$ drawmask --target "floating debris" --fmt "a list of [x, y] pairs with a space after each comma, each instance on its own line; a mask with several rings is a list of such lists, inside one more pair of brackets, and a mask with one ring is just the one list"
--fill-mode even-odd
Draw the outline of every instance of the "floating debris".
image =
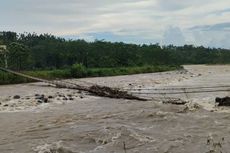
[[230, 97], [227, 96], [223, 98], [217, 97], [216, 96], [215, 103], [218, 103], [218, 106], [230, 106]]
[[181, 105], [185, 105], [187, 102], [188, 104], [188, 102], [178, 98], [179, 99], [172, 99], [164, 101], [163, 102], [164, 104], [168, 104]]
[[130, 94], [126, 91], [122, 91], [118, 89], [114, 88], [107, 87], [105, 86], [94, 85], [92, 86], [88, 89], [89, 92], [94, 94], [98, 96], [105, 97], [114, 98], [118, 98], [129, 99], [138, 100], [145, 101], [146, 99], [134, 96]]
[[15, 99], [19, 99], [22, 98], [18, 95], [16, 95], [12, 98]]

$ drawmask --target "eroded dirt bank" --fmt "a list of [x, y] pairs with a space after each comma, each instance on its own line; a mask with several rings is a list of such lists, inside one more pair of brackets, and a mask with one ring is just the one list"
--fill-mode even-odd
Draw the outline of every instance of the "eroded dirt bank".
[[[190, 102], [189, 104], [180, 106], [176, 105], [164, 104], [159, 101], [153, 100], [145, 102], [95, 97], [87, 94], [72, 90], [52, 88], [40, 83], [32, 84], [1, 86], [0, 89], [1, 102], [0, 125], [0, 153], [52, 153], [56, 151], [58, 153], [113, 153], [150, 153], [154, 152], [191, 153], [198, 152], [205, 153], [214, 150], [217, 152], [228, 152], [230, 139], [228, 135], [230, 131], [230, 109], [225, 107], [217, 108], [214, 100], [216, 96], [229, 96], [229, 92], [205, 93], [183, 95], [185, 94], [174, 95], [174, 97], [184, 98]], [[185, 66], [186, 71], [181, 71], [125, 76], [99, 78], [81, 79], [81, 83], [88, 82], [127, 89], [136, 88], [149, 88], [182, 87], [212, 85], [225, 85], [230, 83], [230, 66], [209, 66], [200, 65], [196, 66]], [[35, 95], [51, 96], [48, 103], [39, 103]], [[20, 99], [14, 99], [14, 95], [20, 95]], [[75, 82], [78, 80], [68, 80]]]

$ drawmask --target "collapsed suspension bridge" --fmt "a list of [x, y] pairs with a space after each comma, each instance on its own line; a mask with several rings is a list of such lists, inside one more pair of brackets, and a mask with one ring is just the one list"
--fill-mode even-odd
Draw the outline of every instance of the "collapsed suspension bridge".
[[88, 92], [95, 95], [104, 97], [117, 98], [129, 99], [145, 101], [149, 99], [151, 99], [151, 95], [174, 95], [187, 94], [203, 93], [224, 92], [230, 92], [230, 85], [207, 86], [187, 87], [176, 87], [154, 88], [127, 88], [121, 89], [102, 86], [92, 83], [86, 82], [85, 81], [83, 85], [79, 83], [67, 81], [65, 80], [48, 80], [35, 77], [18, 72], [3, 68], [0, 67], [0, 70], [9, 73], [29, 79], [36, 81], [47, 83], [54, 86], [59, 88], [63, 88], [74, 89]]
[[0, 70], [5, 72], [9, 73], [22, 77], [36, 81], [47, 83], [54, 86], [58, 88], [63, 88], [74, 89], [88, 92], [95, 95], [103, 97], [116, 98], [130, 99], [144, 101], [148, 100], [128, 93], [127, 91], [123, 91], [115, 88], [112, 88], [104, 86], [100, 86], [95, 84], [88, 85], [80, 85], [76, 83], [74, 83], [62, 80], [53, 80], [55, 81], [43, 79], [35, 77], [18, 72], [14, 71], [4, 68], [0, 67]]
[[154, 95], [159, 94], [167, 94], [171, 95], [176, 94], [193, 93], [202, 93], [223, 92], [230, 92], [230, 85], [220, 85], [218, 86], [209, 86], [191, 87], [178, 87], [170, 88], [172, 87], [160, 88], [139, 88], [125, 89], [123, 90], [129, 91], [134, 94], [150, 94]]

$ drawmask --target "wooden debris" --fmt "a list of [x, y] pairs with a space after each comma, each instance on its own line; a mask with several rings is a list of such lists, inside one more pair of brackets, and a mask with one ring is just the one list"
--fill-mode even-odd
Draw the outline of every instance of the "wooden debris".
[[119, 90], [119, 89], [107, 87], [105, 86], [94, 85], [92, 86], [88, 89], [89, 92], [99, 96], [104, 97], [117, 98], [130, 99], [137, 100], [146, 101], [146, 99], [142, 98], [129, 94], [127, 93], [129, 92]]
[[181, 105], [185, 105], [187, 102], [188, 104], [188, 102], [181, 99], [169, 99], [171, 100], [163, 101], [164, 104], [168, 104]]

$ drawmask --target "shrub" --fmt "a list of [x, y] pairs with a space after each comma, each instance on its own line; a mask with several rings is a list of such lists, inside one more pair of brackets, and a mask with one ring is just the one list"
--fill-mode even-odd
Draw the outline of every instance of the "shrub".
[[76, 64], [72, 65], [72, 66], [70, 70], [71, 76], [74, 77], [79, 78], [88, 76], [87, 75], [87, 68], [82, 64]]

